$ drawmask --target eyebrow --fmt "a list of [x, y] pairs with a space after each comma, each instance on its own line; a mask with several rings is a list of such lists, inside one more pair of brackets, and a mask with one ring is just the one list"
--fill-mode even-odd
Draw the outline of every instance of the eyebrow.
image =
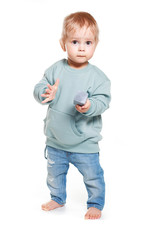
[[[75, 37], [69, 37], [73, 40], [81, 40], [83, 38]], [[88, 41], [92, 40], [93, 42], [94, 38], [84, 38], [84, 40]]]

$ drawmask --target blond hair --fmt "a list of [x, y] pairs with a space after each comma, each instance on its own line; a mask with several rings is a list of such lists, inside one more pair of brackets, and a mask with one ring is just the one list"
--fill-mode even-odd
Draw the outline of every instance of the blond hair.
[[78, 27], [82, 28], [83, 26], [90, 27], [90, 30], [94, 33], [95, 37], [95, 40], [98, 44], [99, 38], [99, 29], [96, 21], [91, 14], [90, 14], [86, 12], [76, 12], [69, 15], [64, 18], [63, 26], [61, 40], [60, 40], [62, 44], [64, 44], [70, 32], [75, 31]]

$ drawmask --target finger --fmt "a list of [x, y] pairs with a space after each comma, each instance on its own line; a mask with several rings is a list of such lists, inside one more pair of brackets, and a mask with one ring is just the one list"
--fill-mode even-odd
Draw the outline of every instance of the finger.
[[59, 79], [57, 77], [55, 84], [54, 85], [58, 86], [59, 84]]
[[79, 112], [80, 111], [82, 110], [81, 106], [77, 105], [76, 104], [76, 108]]
[[82, 109], [85, 109], [89, 107], [90, 103], [88, 99], [87, 99], [86, 103], [82, 106]]
[[47, 98], [40, 103], [46, 103], [51, 100], [48, 98]]
[[81, 107], [77, 104], [75, 107], [78, 109]]
[[84, 108], [82, 111], [82, 108], [78, 108], [77, 106], [76, 110], [81, 113], [85, 112]]
[[89, 105], [87, 104], [86, 104], [82, 106], [82, 109], [87, 109]]
[[53, 89], [51, 88], [54, 87], [49, 84], [47, 84], [48, 89], [51, 90]]
[[88, 103], [87, 102], [83, 105], [82, 106], [83, 109], [88, 107]]
[[55, 89], [55, 91], [58, 87], [59, 83], [59, 79], [57, 79], [54, 85]]
[[50, 89], [46, 89], [45, 92], [47, 93], [51, 93], [51, 90]]
[[41, 96], [46, 98], [50, 96], [50, 94], [44, 93], [46, 94], [41, 94]]

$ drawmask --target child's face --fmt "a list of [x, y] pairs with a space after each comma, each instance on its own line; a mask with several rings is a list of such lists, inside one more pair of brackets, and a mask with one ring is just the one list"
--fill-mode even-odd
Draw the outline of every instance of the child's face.
[[82, 28], [78, 28], [75, 32], [71, 32], [69, 36], [66, 41], [65, 46], [68, 56], [68, 63], [74, 67], [82, 67], [86, 65], [93, 55], [97, 44], [95, 40], [95, 36], [91, 30], [85, 26]]

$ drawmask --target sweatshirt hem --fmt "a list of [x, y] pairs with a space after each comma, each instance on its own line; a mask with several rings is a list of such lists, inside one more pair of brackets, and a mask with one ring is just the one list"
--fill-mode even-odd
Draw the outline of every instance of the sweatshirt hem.
[[89, 143], [88, 141], [86, 146], [86, 142], [83, 142], [79, 144], [70, 146], [68, 145], [63, 145], [63, 146], [58, 143], [58, 142], [53, 139], [51, 140], [52, 139], [47, 139], [46, 141], [46, 145], [52, 147], [62, 150], [69, 152], [84, 153], [96, 153], [100, 151], [98, 143], [90, 141]]

